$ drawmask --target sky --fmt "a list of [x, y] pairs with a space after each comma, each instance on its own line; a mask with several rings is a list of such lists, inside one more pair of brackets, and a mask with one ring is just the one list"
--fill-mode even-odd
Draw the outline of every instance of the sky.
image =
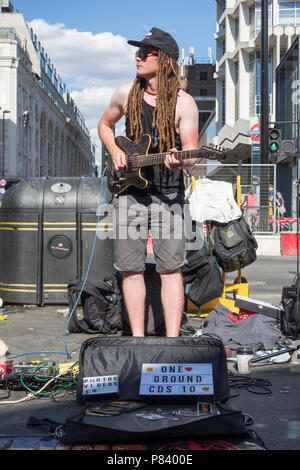
[[[215, 58], [216, 0], [153, 0], [148, 2], [141, 0], [11, 0], [15, 10], [23, 14], [25, 20], [37, 36], [57, 71], [65, 83], [73, 99], [83, 115], [97, 149], [96, 160], [100, 162], [101, 146], [97, 132], [97, 124], [116, 87], [135, 78], [135, 66], [134, 53], [136, 48], [127, 44], [127, 40], [142, 40], [153, 26], [169, 32], [178, 42], [181, 57], [183, 48], [185, 57], [189, 55], [189, 48], [193, 46], [195, 58], [208, 57], [208, 47], [212, 49]], [[116, 134], [124, 132], [121, 122], [116, 128]]]

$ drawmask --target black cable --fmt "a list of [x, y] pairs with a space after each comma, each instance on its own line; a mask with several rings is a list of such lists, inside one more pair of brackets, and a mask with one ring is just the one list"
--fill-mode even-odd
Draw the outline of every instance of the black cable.
[[[76, 396], [76, 389], [77, 387], [70, 386], [69, 388], [64, 390], [65, 391], [60, 391], [54, 392], [51, 396], [51, 401], [55, 402], [56, 403], [62, 401], [71, 399], [73, 400]], [[74, 381], [74, 385], [78, 385], [75, 383]]]
[[[235, 375], [230, 371], [228, 371], [229, 387], [233, 389], [246, 389], [248, 392], [261, 395], [272, 394], [272, 390], [270, 388], [273, 384], [267, 379], [251, 377], [240, 375]], [[240, 395], [238, 391], [235, 395], [231, 395], [230, 398], [234, 398]]]

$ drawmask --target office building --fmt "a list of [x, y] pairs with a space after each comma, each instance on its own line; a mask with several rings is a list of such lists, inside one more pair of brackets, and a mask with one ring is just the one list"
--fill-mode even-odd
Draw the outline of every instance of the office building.
[[[217, 0], [217, 29], [215, 34], [216, 44], [216, 128], [219, 145], [232, 149], [239, 149], [242, 159], [249, 162], [253, 161], [253, 151], [257, 153], [257, 149], [250, 137], [249, 132], [254, 125], [259, 124], [260, 116], [260, 59], [261, 37], [261, 2], [252, 0]], [[270, 0], [268, 4], [269, 42], [269, 66], [268, 70], [269, 82], [269, 120], [272, 124], [276, 119], [276, 70], [282, 58], [290, 47], [300, 31], [300, 1], [289, 2], [276, 0]]]
[[215, 70], [215, 66], [212, 54], [208, 57], [195, 57], [193, 47], [191, 47], [189, 51], [189, 57], [184, 57], [184, 50], [182, 50], [182, 55], [179, 62], [180, 64], [180, 84], [182, 89], [191, 95], [192, 95], [196, 102], [199, 114], [199, 133], [210, 117], [215, 108], [216, 92], [214, 74]]
[[[261, 76], [261, 2], [253, 0], [216, 0], [217, 12], [217, 24], [215, 36], [216, 42], [216, 123], [217, 143], [225, 148], [232, 149], [244, 163], [260, 164], [260, 142], [250, 137], [251, 129], [260, 124]], [[277, 70], [285, 56], [300, 33], [300, 1], [292, 1], [268, 0], [268, 35], [269, 49], [268, 82], [269, 122], [270, 128], [279, 122], [284, 114], [282, 102], [277, 100], [282, 92], [277, 88], [278, 76]], [[287, 215], [295, 215], [294, 204], [292, 195], [293, 171], [284, 164], [276, 164], [276, 177], [275, 186], [283, 193], [287, 209]], [[292, 113], [284, 113], [289, 115], [289, 120], [296, 120]], [[287, 69], [285, 79], [281, 78], [281, 86], [284, 80], [289, 81]], [[278, 114], [278, 102], [282, 108]], [[287, 129], [283, 129], [288, 137]]]
[[[300, 148], [299, 137], [300, 95], [300, 78], [299, 74], [300, 58], [300, 52], [299, 37], [298, 35], [292, 45], [282, 59], [276, 71], [276, 121], [280, 122], [280, 126], [282, 133], [282, 139], [287, 140], [293, 144], [298, 155]], [[296, 205], [297, 197], [297, 181], [299, 174], [297, 177], [297, 165], [299, 157], [285, 156], [280, 156], [281, 162], [277, 165], [279, 175], [277, 188], [284, 196], [286, 206], [293, 216], [296, 216], [297, 210]]]

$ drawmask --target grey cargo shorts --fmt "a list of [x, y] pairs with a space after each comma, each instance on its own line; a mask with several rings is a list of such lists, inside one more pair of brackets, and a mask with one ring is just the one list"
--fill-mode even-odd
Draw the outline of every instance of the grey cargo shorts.
[[166, 195], [147, 195], [143, 196], [137, 195], [122, 195], [113, 200], [113, 204], [115, 213], [116, 229], [116, 235], [114, 241], [114, 265], [116, 269], [122, 272], [141, 272], [145, 270], [145, 263], [147, 255], [147, 242], [149, 233], [151, 233], [153, 245], [153, 251], [156, 263], [156, 272], [163, 274], [172, 273], [185, 264], [185, 250], [183, 206], [184, 204], [184, 194], [173, 193]]

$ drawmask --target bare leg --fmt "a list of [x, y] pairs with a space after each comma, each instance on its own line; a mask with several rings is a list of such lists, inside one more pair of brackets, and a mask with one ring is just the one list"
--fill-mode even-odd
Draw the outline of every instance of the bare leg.
[[247, 216], [246, 220], [249, 226], [251, 232], [252, 230], [252, 219], [251, 215], [247, 215]]
[[164, 313], [165, 322], [166, 328], [166, 337], [178, 337], [179, 333], [180, 327], [184, 304], [184, 290], [181, 273], [180, 271], [176, 271], [176, 272], [168, 274], [160, 274], [162, 283], [161, 296]]
[[123, 292], [125, 303], [127, 310], [129, 318], [131, 328], [133, 336], [142, 337], [144, 336], [144, 327], [145, 307], [145, 303], [146, 291], [143, 272], [137, 273], [127, 272], [123, 272]]

